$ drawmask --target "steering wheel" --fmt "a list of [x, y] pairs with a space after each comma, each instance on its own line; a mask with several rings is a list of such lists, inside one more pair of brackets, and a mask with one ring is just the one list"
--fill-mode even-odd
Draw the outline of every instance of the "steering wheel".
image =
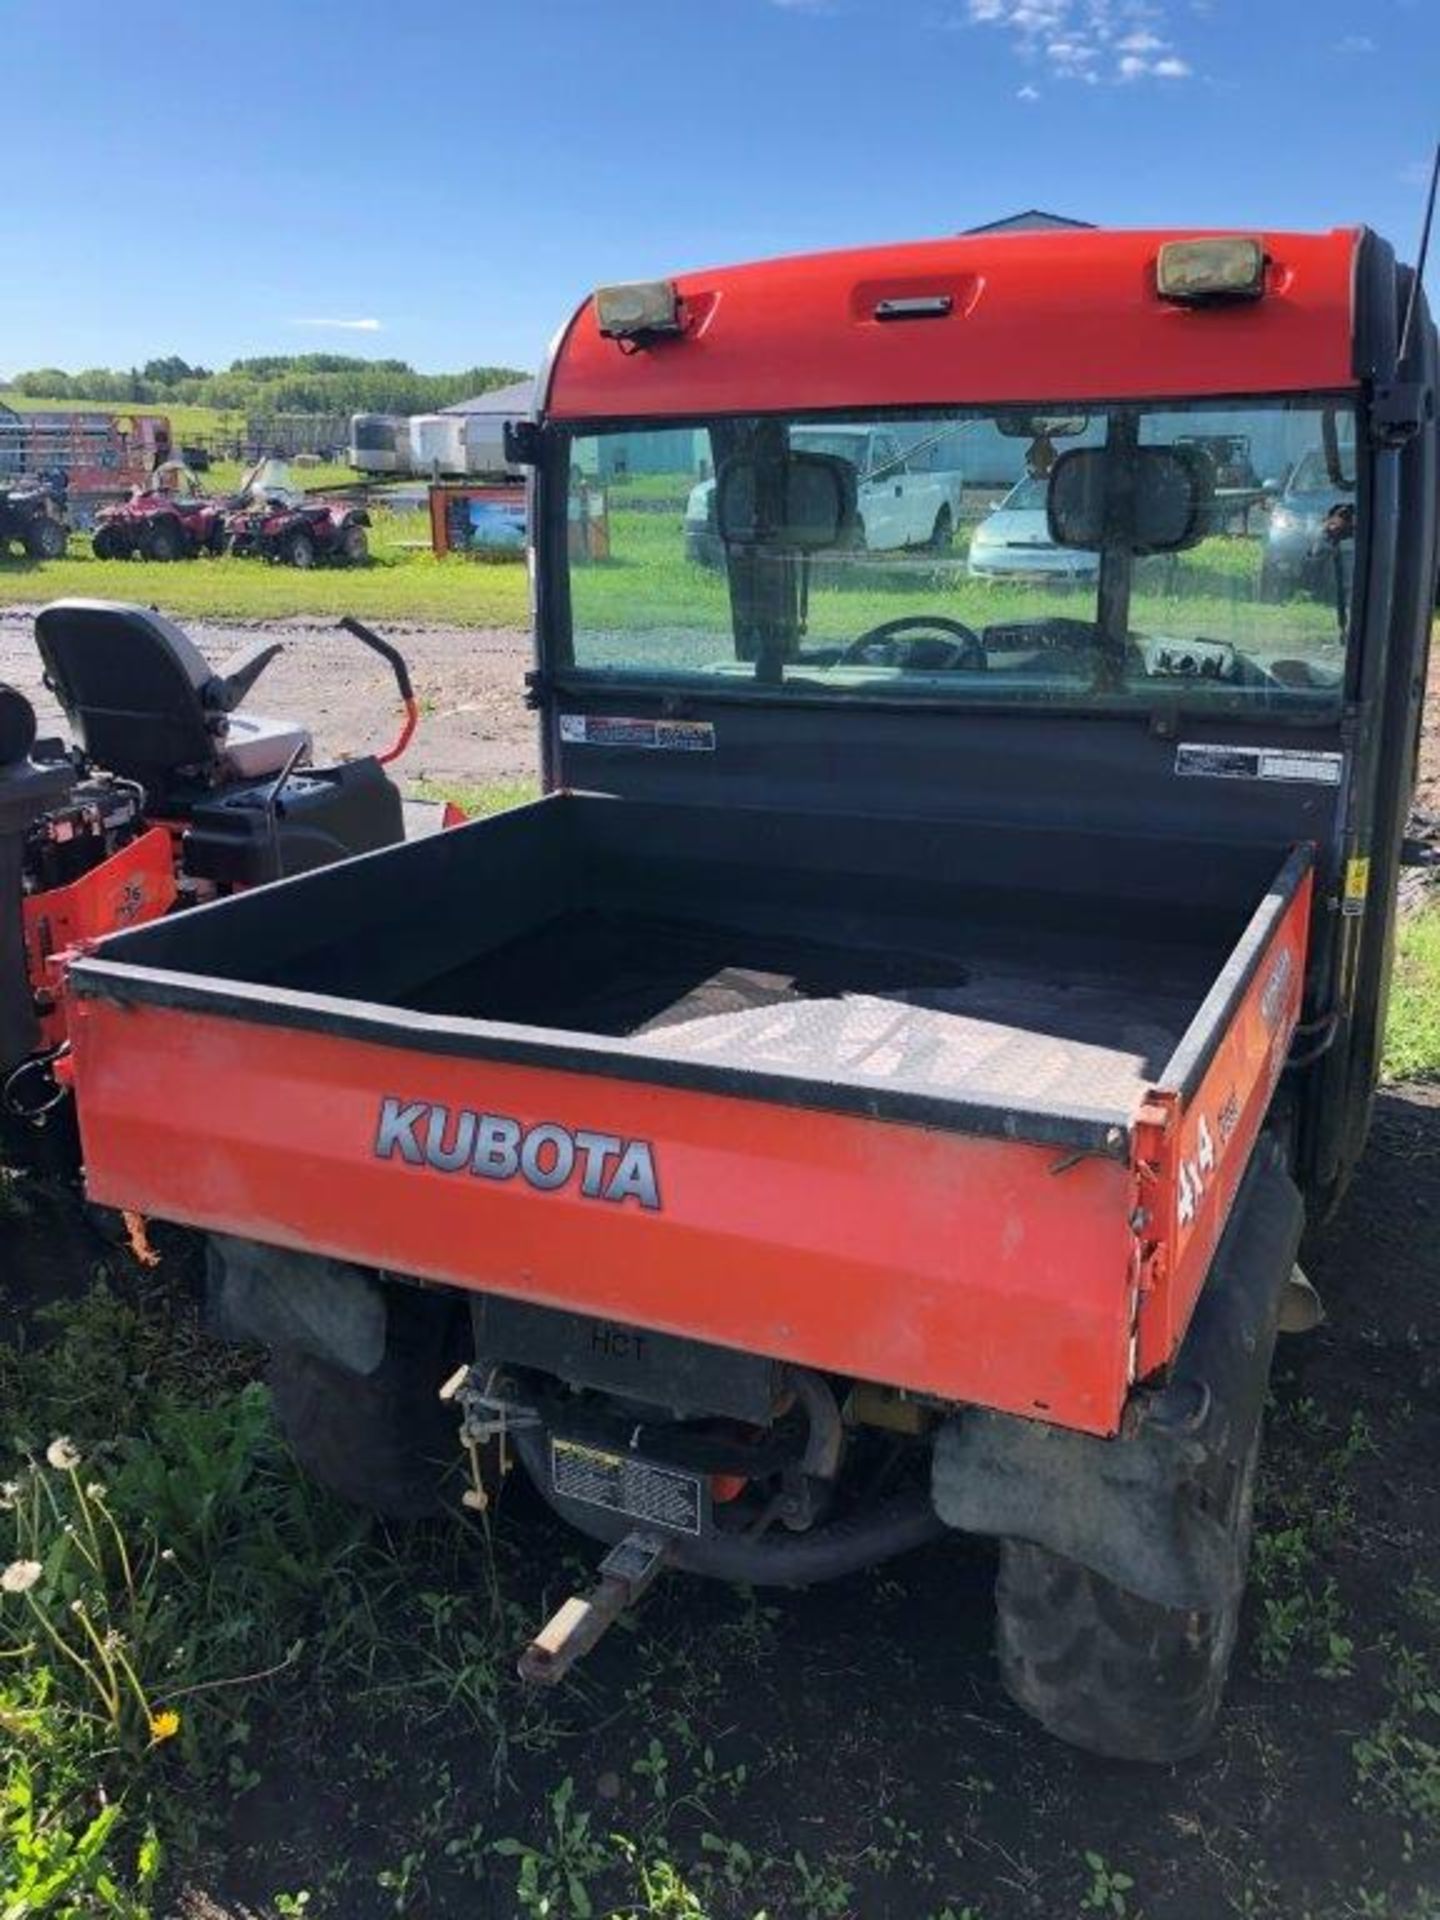
[[837, 664], [863, 663], [925, 672], [954, 669], [983, 671], [989, 663], [981, 636], [960, 621], [938, 614], [903, 616], [881, 623], [860, 634], [839, 653]]

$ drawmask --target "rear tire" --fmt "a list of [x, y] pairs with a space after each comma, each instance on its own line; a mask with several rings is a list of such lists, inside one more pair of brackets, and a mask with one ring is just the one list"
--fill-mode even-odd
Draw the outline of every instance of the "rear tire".
[[400, 1287], [388, 1288], [385, 1356], [373, 1374], [363, 1376], [295, 1348], [273, 1350], [267, 1377], [277, 1421], [297, 1461], [310, 1477], [355, 1505], [387, 1518], [410, 1519], [431, 1515], [441, 1507], [441, 1485], [459, 1455], [457, 1415], [438, 1401], [438, 1387], [468, 1352], [468, 1320], [454, 1296]]
[[1003, 1540], [996, 1592], [998, 1656], [1003, 1684], [1016, 1702], [1061, 1740], [1105, 1757], [1162, 1764], [1187, 1758], [1206, 1744], [1219, 1713], [1239, 1622], [1252, 1527], [1260, 1422], [1231, 1492], [1229, 1527], [1237, 1566], [1229, 1600], [1214, 1612], [1175, 1610], [1138, 1597], [1089, 1569], [1044, 1548], [1016, 1540]]
[[182, 557], [186, 544], [183, 534], [177, 525], [163, 519], [156, 522], [147, 532], [144, 549], [146, 557], [152, 561], [167, 563], [175, 561]]
[[345, 563], [351, 565], [365, 565], [369, 558], [368, 538], [364, 527], [358, 524], [354, 524], [345, 529], [340, 539], [340, 554]]
[[284, 536], [277, 546], [276, 557], [279, 562], [303, 570], [314, 568], [316, 557], [315, 544], [308, 532], [297, 529]]
[[27, 529], [24, 539], [26, 554], [33, 559], [51, 561], [59, 559], [65, 555], [68, 544], [68, 532], [58, 521], [46, 517], [38, 520]]
[[103, 560], [109, 560], [127, 557], [129, 549], [116, 530], [110, 527], [103, 527], [96, 530], [92, 538], [92, 547], [95, 558]]

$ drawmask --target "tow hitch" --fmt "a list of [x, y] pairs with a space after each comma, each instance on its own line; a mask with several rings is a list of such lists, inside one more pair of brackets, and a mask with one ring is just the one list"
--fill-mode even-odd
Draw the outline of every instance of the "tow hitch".
[[625, 1609], [639, 1600], [653, 1583], [668, 1559], [669, 1542], [637, 1530], [613, 1547], [600, 1564], [598, 1583], [589, 1595], [568, 1598], [524, 1650], [517, 1665], [520, 1678], [535, 1685], [552, 1686], [558, 1683], [578, 1659], [591, 1650]]
[[[589, 1595], [569, 1597], [523, 1651], [518, 1663], [519, 1676], [530, 1684], [555, 1686], [578, 1660], [596, 1645], [621, 1614], [644, 1595], [670, 1557], [671, 1542], [638, 1528], [614, 1545], [600, 1564], [598, 1583]], [[487, 1513], [493, 1492], [510, 1468], [509, 1435], [514, 1429], [539, 1426], [534, 1412], [516, 1407], [495, 1394], [496, 1376], [482, 1380], [477, 1369], [462, 1365], [440, 1388], [440, 1399], [458, 1408], [461, 1417], [460, 1438], [467, 1456], [471, 1483], [462, 1495], [462, 1504], [474, 1512]], [[487, 1476], [482, 1450], [493, 1446], [493, 1465]]]

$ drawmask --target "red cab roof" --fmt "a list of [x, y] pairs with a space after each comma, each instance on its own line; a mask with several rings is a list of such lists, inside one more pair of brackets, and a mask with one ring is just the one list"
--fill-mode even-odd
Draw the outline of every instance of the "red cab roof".
[[[803, 256], [678, 275], [686, 331], [635, 350], [599, 335], [593, 300], [585, 301], [563, 339], [552, 365], [546, 413], [556, 418], [658, 418], [735, 412], [1338, 390], [1352, 385], [1352, 285], [1357, 229], [1320, 234], [1264, 233], [1268, 261], [1265, 295], [1257, 301], [1200, 307], [1175, 307], [1156, 296], [1155, 262], [1161, 244], [1216, 231], [1045, 231], [968, 235], [935, 241]], [[940, 295], [952, 303], [944, 318], [876, 320], [877, 302]]]

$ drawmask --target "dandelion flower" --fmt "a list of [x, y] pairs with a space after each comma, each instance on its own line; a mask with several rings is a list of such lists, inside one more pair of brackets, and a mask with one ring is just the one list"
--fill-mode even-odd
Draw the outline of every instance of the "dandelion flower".
[[51, 1467], [60, 1471], [73, 1471], [80, 1465], [82, 1456], [71, 1440], [65, 1436], [59, 1436], [50, 1443], [46, 1450], [46, 1459]]
[[0, 1589], [7, 1593], [19, 1594], [27, 1592], [37, 1584], [44, 1570], [40, 1562], [31, 1560], [19, 1560], [9, 1564], [0, 1575]]
[[14, 1479], [0, 1483], [0, 1510], [12, 1510], [18, 1504], [22, 1489], [20, 1483]]
[[85, 1492], [88, 1498], [95, 1502], [104, 1498], [107, 1490], [103, 1484], [97, 1481], [92, 1481], [86, 1485]]
[[149, 1722], [151, 1736], [154, 1743], [159, 1743], [174, 1737], [180, 1726], [180, 1715], [175, 1709], [164, 1709], [151, 1715]]

